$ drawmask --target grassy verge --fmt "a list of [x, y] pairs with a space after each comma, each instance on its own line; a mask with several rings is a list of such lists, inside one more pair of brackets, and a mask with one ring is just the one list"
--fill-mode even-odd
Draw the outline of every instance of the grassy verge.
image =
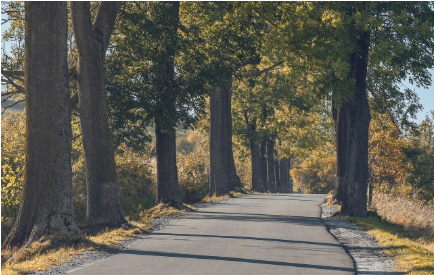
[[434, 274], [434, 242], [431, 242], [425, 238], [417, 237], [402, 226], [390, 223], [376, 216], [369, 216], [364, 218], [347, 218], [346, 220], [351, 223], [355, 224], [360, 227], [375, 238], [381, 246], [385, 248], [385, 252], [394, 258], [396, 272], [404, 272], [408, 274]]
[[[82, 252], [94, 250], [97, 248], [103, 248], [118, 249], [123, 242], [137, 235], [152, 231], [152, 221], [159, 218], [176, 215], [195, 210], [194, 206], [184, 204], [182, 209], [177, 209], [165, 204], [160, 204], [152, 208], [141, 212], [139, 221], [129, 221], [126, 227], [112, 229], [106, 228], [100, 231], [93, 233], [86, 233], [86, 230], [82, 235], [60, 236], [62, 237], [55, 236], [45, 237], [36, 242], [32, 243], [29, 247], [23, 248], [18, 251], [2, 251], [2, 259], [9, 259], [14, 253], [14, 260], [1, 267], [1, 273], [5, 275], [17, 275], [30, 273], [49, 269], [67, 262], [75, 258], [79, 258]], [[228, 195], [222, 196], [213, 196], [204, 198], [201, 203], [206, 202], [218, 202], [231, 197], [237, 197], [242, 193], [232, 192]]]

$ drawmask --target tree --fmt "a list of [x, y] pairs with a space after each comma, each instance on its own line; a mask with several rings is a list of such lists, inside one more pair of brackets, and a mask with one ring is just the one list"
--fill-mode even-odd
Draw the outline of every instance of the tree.
[[111, 139], [108, 119], [105, 88], [104, 83], [104, 68], [105, 54], [115, 22], [120, 2], [100, 2], [94, 23], [91, 23], [90, 2], [71, 2], [71, 8], [73, 28], [79, 55], [77, 70], [77, 77], [79, 93], [79, 109], [86, 166], [87, 196], [87, 211], [86, 224], [89, 228], [108, 225], [112, 226], [121, 224], [125, 221], [123, 212], [121, 208], [114, 155], [114, 147]]
[[[431, 82], [430, 74], [428, 70], [434, 63], [432, 52], [434, 48], [434, 37], [432, 31], [434, 24], [434, 12], [430, 3], [426, 2], [398, 3], [373, 3], [331, 4], [328, 14], [342, 23], [340, 30], [340, 41], [346, 41], [339, 57], [339, 61], [344, 60], [343, 66], [334, 66], [343, 72], [347, 71], [347, 76], [340, 78], [345, 82], [348, 89], [346, 96], [341, 94], [337, 117], [337, 148], [338, 176], [336, 190], [336, 198], [342, 201], [342, 214], [351, 216], [366, 215], [366, 194], [368, 174], [368, 134], [370, 118], [370, 109], [368, 101], [368, 91], [372, 94], [375, 100], [381, 102], [386, 98], [399, 103], [406, 100], [405, 94], [397, 92], [400, 83], [408, 77], [410, 81], [424, 87], [430, 86]], [[407, 112], [411, 113], [418, 109], [410, 92], [411, 103]]]
[[214, 90], [210, 97], [210, 160], [209, 191], [210, 195], [214, 194], [219, 195], [227, 194], [231, 190], [241, 187], [241, 182], [238, 180], [236, 172], [232, 146], [232, 117], [231, 113], [232, 81], [232, 77], [230, 74], [226, 83]]
[[81, 232], [74, 220], [74, 208], [72, 200], [71, 141], [71, 117], [70, 98], [68, 85], [67, 46], [67, 2], [25, 2], [26, 13], [25, 22], [25, 67], [24, 72], [26, 99], [26, 158], [24, 176], [24, 185], [20, 208], [15, 225], [4, 243], [4, 247], [14, 247], [31, 242], [46, 234], [55, 234], [76, 233]]

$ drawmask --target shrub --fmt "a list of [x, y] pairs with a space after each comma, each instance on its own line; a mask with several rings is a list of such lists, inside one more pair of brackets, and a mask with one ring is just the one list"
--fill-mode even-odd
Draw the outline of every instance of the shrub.
[[179, 186], [182, 199], [183, 202], [192, 203], [200, 201], [208, 194], [209, 186], [209, 182], [208, 178], [209, 172], [209, 139], [203, 134], [195, 132], [186, 137], [185, 141], [191, 144], [185, 147], [193, 149], [189, 152], [184, 150], [180, 153], [178, 153], [177, 161]]
[[1, 163], [2, 167], [1, 184], [1, 221], [2, 241], [6, 237], [12, 226], [19, 209], [20, 199], [24, 175], [24, 171], [25, 155], [24, 151], [25, 143], [25, 118], [24, 113], [19, 113], [17, 114], [8, 114], [8, 116], [2, 119], [1, 128]]
[[323, 158], [323, 157], [314, 154], [309, 158], [305, 160], [299, 165], [290, 171], [294, 184], [294, 189], [300, 191], [304, 193], [327, 193], [334, 188], [335, 181], [336, 167], [336, 157], [332, 156]]

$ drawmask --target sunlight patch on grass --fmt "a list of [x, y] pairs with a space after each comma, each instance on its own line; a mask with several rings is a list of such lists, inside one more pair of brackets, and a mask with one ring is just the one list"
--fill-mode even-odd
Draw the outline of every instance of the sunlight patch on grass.
[[434, 274], [434, 243], [422, 238], [414, 238], [406, 232], [402, 226], [392, 224], [377, 217], [368, 216], [364, 218], [346, 218], [346, 221], [355, 224], [360, 227], [377, 240], [380, 246], [384, 247], [386, 253], [394, 257], [395, 263], [395, 271], [418, 275], [427, 274]]

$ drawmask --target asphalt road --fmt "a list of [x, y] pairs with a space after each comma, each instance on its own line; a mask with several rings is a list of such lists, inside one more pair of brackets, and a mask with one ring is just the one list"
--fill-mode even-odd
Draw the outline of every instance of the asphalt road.
[[354, 274], [353, 262], [342, 247], [327, 231], [320, 217], [320, 206], [324, 201], [326, 195], [278, 194], [250, 194], [211, 206], [190, 214], [141, 240], [137, 241], [125, 251], [70, 273], [75, 275], [84, 274], [106, 275], [113, 274], [169, 274], [173, 275], [190, 274], [331, 274]]

